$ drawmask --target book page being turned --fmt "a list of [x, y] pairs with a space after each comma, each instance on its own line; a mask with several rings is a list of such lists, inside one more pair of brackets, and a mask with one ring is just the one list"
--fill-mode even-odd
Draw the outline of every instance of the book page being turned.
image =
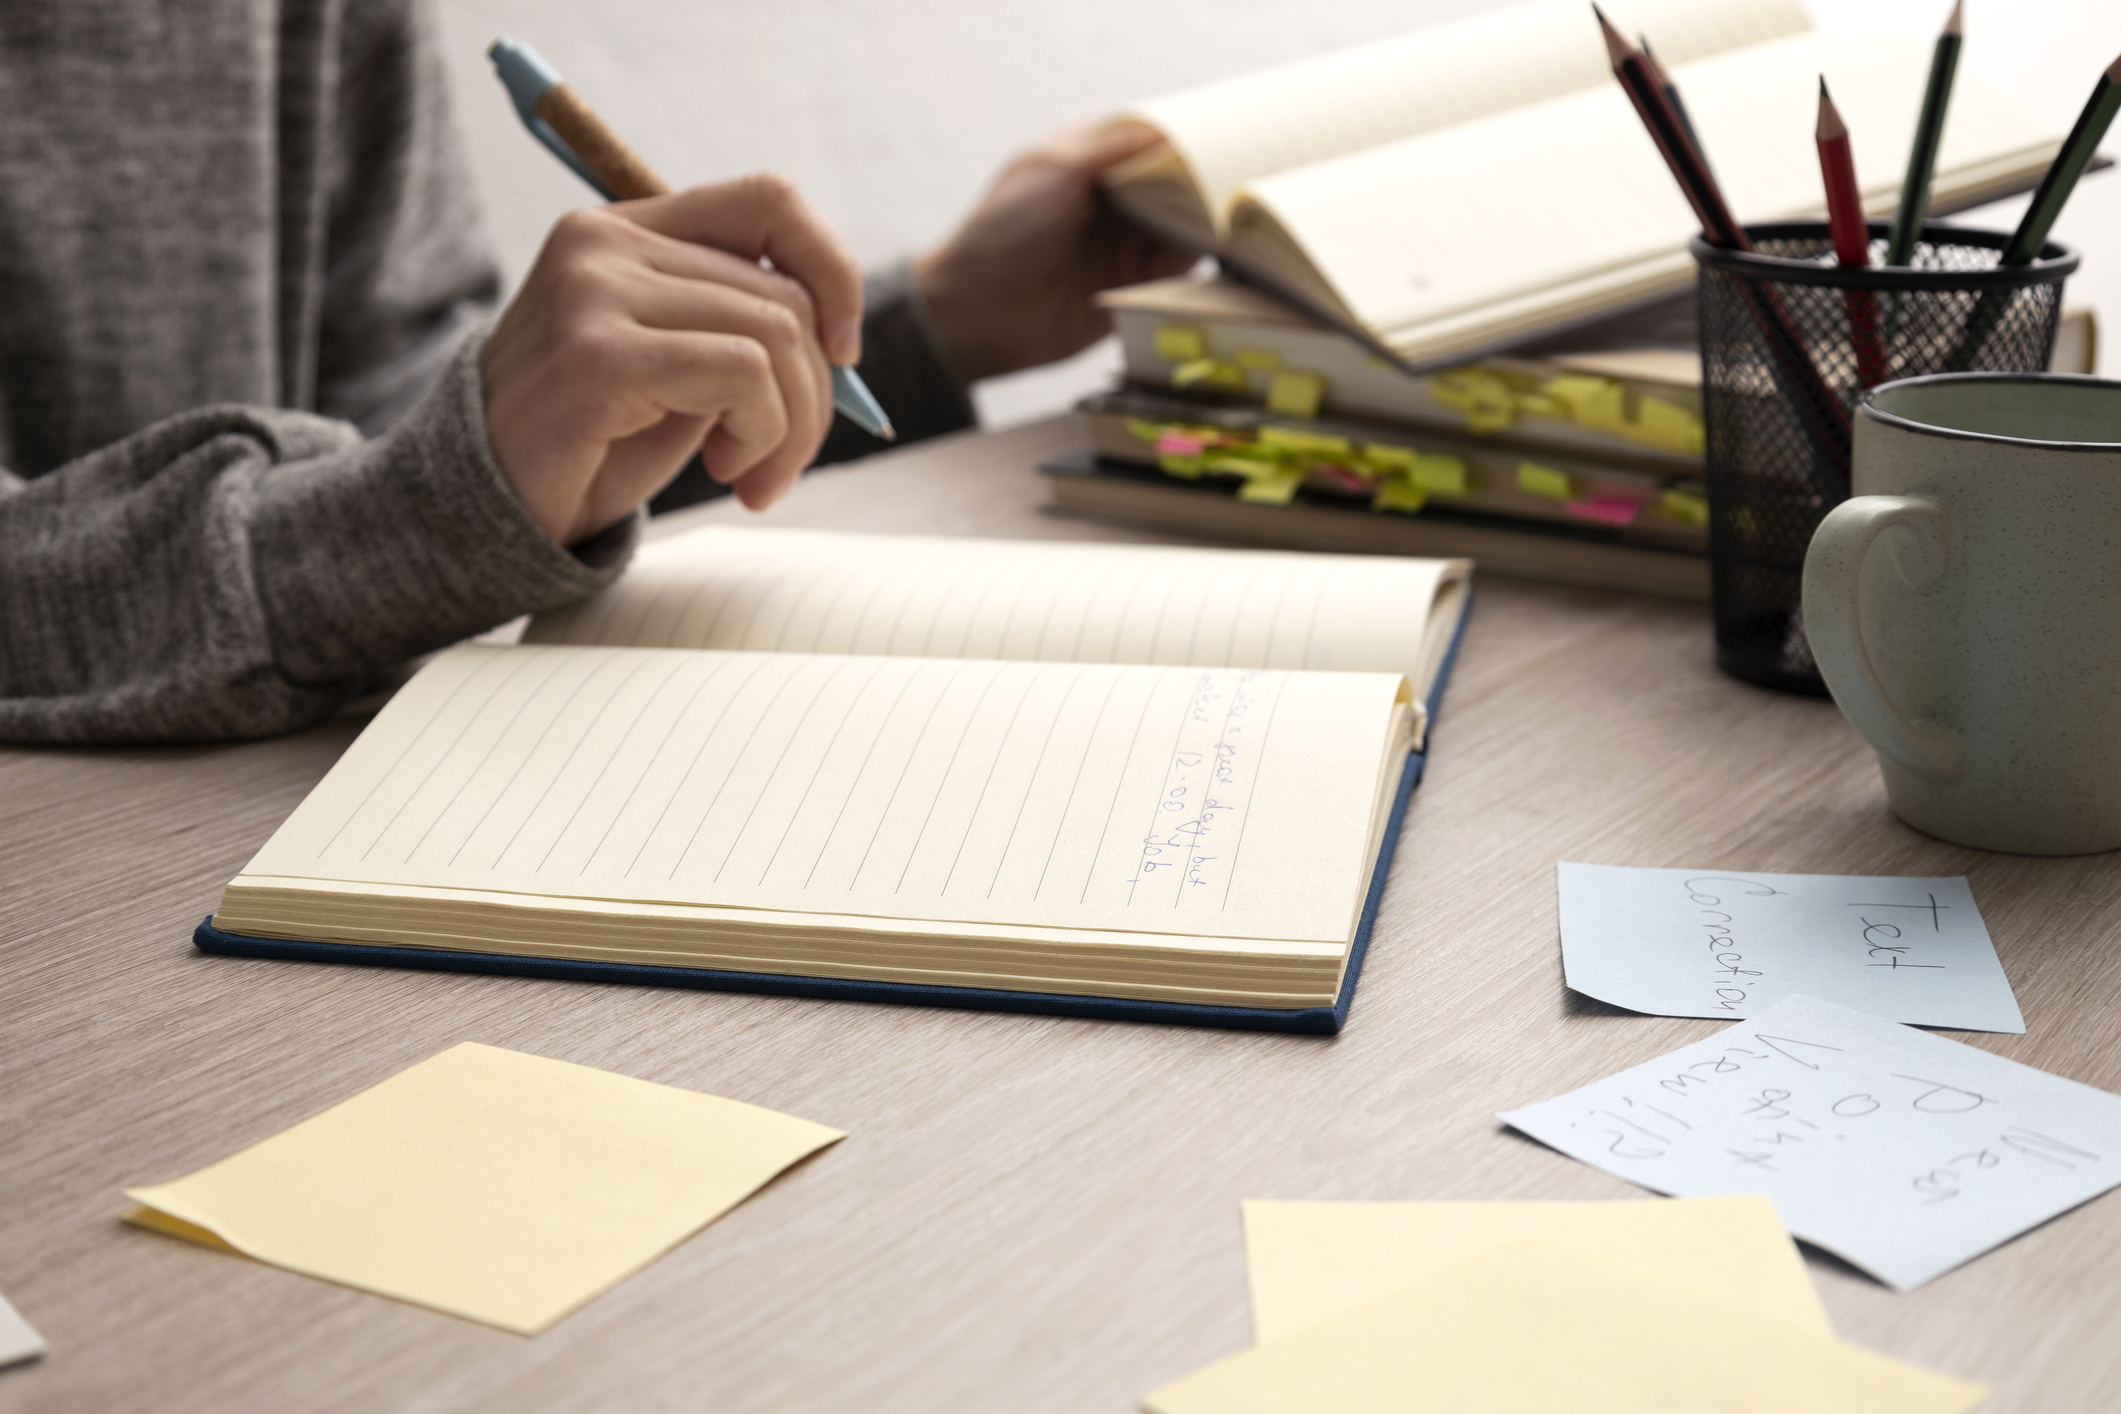
[[1422, 700], [1454, 623], [1467, 567], [1464, 561], [1054, 542], [1026, 542], [707, 527], [648, 546], [617, 584], [578, 605], [534, 620], [525, 642], [1212, 667], [1391, 672], [1412, 679]]
[[[1542, 0], [1216, 82], [1143, 103], [1132, 111], [1163, 133], [1184, 160], [1219, 231], [1224, 229], [1230, 202], [1240, 187], [1260, 177], [1612, 83], [1610, 66], [1593, 17], [1582, 0]], [[1679, 64], [1806, 30], [1810, 22], [1795, 0], [1755, 0], [1710, 4], [1695, 0], [1616, 0], [1606, 7], [1629, 34], [1648, 33], [1666, 64]]]
[[399, 693], [247, 868], [244, 875], [819, 914], [1344, 944], [1349, 937], [1370, 859], [1381, 766], [1406, 721], [1404, 680], [1393, 675], [846, 656], [523, 646], [458, 648], [436, 659]]

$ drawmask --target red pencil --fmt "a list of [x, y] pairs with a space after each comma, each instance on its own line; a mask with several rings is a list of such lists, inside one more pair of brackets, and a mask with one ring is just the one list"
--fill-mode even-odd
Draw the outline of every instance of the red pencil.
[[[1831, 234], [1838, 264], [1848, 268], [1868, 267], [1870, 240], [1854, 168], [1848, 129], [1831, 98], [1823, 75], [1819, 85], [1819, 107], [1815, 136], [1826, 194]], [[1888, 380], [1887, 361], [1879, 329], [1875, 296], [1871, 291], [1853, 290], [1845, 291], [1860, 386], [1868, 388]]]
[[[1700, 149], [1688, 135], [1644, 59], [1613, 26], [1595, 2], [1591, 6], [1600, 24], [1615, 74], [1698, 218], [1710, 245], [1751, 252], [1751, 243], [1732, 215]], [[1836, 470], [1845, 481], [1849, 467], [1849, 410], [1825, 383], [1806, 351], [1801, 334], [1775, 290], [1739, 280], [1736, 288], [1768, 347], [1796, 415], [1823, 466]]]

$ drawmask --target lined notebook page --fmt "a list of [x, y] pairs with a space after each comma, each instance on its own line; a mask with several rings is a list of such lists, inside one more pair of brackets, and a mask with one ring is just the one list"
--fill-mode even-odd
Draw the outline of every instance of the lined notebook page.
[[[1613, 82], [1600, 34], [1583, 0], [1545, 0], [1194, 88], [1142, 104], [1134, 112], [1159, 129], [1184, 157], [1220, 230], [1237, 189], [1256, 178]], [[1683, 63], [1805, 30], [1810, 22], [1795, 0], [1617, 0], [1606, 8], [1630, 35], [1646, 32], [1667, 64]]]
[[[1357, 320], [1398, 344], [1403, 331], [1570, 281], [1682, 254], [1697, 224], [1623, 93], [1610, 77], [1596, 90], [1262, 180], [1239, 202], [1237, 249], [1253, 225], [1281, 226]], [[1850, 128], [1858, 175], [1875, 210], [1895, 195], [1920, 105], [1932, 46], [1925, 39], [1894, 35], [1822, 36], [1806, 34], [1682, 67], [1677, 76], [1735, 215], [1748, 223], [1817, 213], [1824, 206], [1814, 146], [1818, 75], [1825, 74]], [[1959, 76], [1938, 162], [1940, 193], [1949, 189], [1952, 172], [2017, 159], [2036, 174], [2062, 135], [1969, 75]]]
[[1464, 578], [1465, 562], [1278, 552], [887, 536], [712, 527], [646, 546], [620, 582], [584, 603], [533, 621], [524, 641], [1071, 662], [1389, 672], [1406, 675], [1424, 689], [1452, 625], [1437, 623], [1439, 592]]
[[284, 877], [876, 917], [1346, 943], [1357, 911], [1381, 771], [1405, 719], [1404, 679], [1391, 675], [752, 653], [521, 646], [460, 648], [438, 657], [401, 690], [246, 869], [246, 878]]

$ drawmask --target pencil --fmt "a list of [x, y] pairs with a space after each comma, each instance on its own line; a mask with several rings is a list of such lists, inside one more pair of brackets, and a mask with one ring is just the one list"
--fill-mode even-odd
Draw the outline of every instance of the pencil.
[[[503, 37], [494, 41], [487, 52], [522, 121], [535, 138], [608, 201], [628, 200], [667, 194], [671, 187], [605, 123], [531, 46]], [[874, 437], [895, 441], [895, 432], [880, 404], [852, 367], [834, 365], [831, 370], [834, 409]]]
[[1647, 36], [1643, 35], [1639, 37], [1639, 48], [1645, 63], [1666, 101], [1701, 161], [1703, 171], [1713, 177], [1713, 171], [1708, 162], [1705, 149], [1693, 124], [1676, 82], [1654, 54]]
[[[2121, 58], [2117, 58], [2102, 74], [2067, 139], [2036, 190], [2029, 207], [1998, 261], [2002, 267], [2020, 267], [2033, 263], [2058, 216], [2121, 106]], [[2010, 300], [2010, 291], [1986, 290], [1968, 319], [1966, 332], [1947, 364], [1953, 372], [1971, 369]]]
[[[1821, 377], [1777, 292], [1741, 278], [1732, 283], [1770, 351], [1786, 397], [1815, 453], [1815, 464], [1840, 473], [1842, 486], [1817, 477], [1820, 493], [1836, 500], [1845, 494], [1850, 440], [1848, 410]], [[1641, 58], [1593, 1], [1593, 7], [1616, 75], [1702, 225], [1704, 236], [1712, 246], [1750, 252], [1751, 244], [1732, 215], [1698, 148], [1686, 135]]]
[[1957, 0], [1934, 47], [1931, 67], [1884, 260], [1887, 266], [1906, 266], [1922, 234], [1928, 211], [1931, 181], [1962, 42], [1963, 0]]
[[2003, 266], [2021, 266], [2031, 263], [2045, 243], [2050, 230], [2121, 107], [2121, 58], [2117, 58], [2102, 74], [2055, 161], [2044, 176], [2000, 261]]
[[[1869, 266], [1869, 236], [1855, 172], [1848, 129], [1831, 98], [1824, 76], [1819, 80], [1819, 102], [1815, 137], [1827, 199], [1830, 230], [1838, 264], [1845, 268], [1861, 268]], [[1872, 387], [1886, 380], [1886, 361], [1879, 332], [1876, 297], [1872, 291], [1852, 289], [1843, 292], [1849, 314], [1859, 387]]]

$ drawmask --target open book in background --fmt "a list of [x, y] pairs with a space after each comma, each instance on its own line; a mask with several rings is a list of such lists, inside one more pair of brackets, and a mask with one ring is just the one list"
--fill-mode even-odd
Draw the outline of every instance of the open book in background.
[[[1594, 21], [1579, 0], [1548, 0], [1222, 82], [1142, 105], [1133, 113], [1168, 139], [1107, 178], [1115, 201], [1149, 224], [1218, 254], [1230, 265], [1410, 368], [1446, 364], [1680, 290], [1693, 278], [1686, 246], [1696, 222], [1611, 72]], [[1751, 223], [1816, 214], [1824, 207], [1812, 138], [1819, 75], [1825, 74], [1849, 124], [1868, 208], [1890, 212], [1920, 104], [1930, 54], [1929, 35], [1816, 35], [1793, 0], [1620, 0], [1607, 10], [1627, 34], [1646, 33], [1677, 80], [1736, 216]], [[1961, 72], [1933, 181], [1932, 210], [1942, 215], [2031, 186], [2058, 149], [2063, 133]]]
[[855, 995], [1330, 1031], [1341, 1022], [1406, 797], [1418, 775], [1430, 701], [1464, 609], [1464, 562], [710, 529], [652, 547], [619, 586], [533, 626], [525, 645], [453, 649], [405, 686], [234, 882], [198, 941], [213, 950], [519, 971], [528, 959], [602, 965], [586, 975]]

